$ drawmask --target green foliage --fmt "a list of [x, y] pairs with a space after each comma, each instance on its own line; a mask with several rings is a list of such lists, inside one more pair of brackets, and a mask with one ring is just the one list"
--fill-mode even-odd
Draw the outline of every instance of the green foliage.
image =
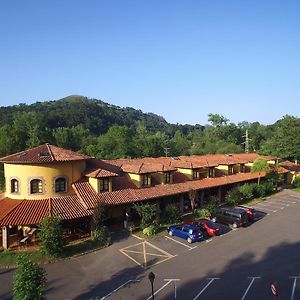
[[205, 208], [199, 209], [201, 208], [196, 208], [198, 209], [195, 209], [193, 213], [194, 217], [195, 218], [210, 217], [211, 217], [211, 213], [210, 210], [209, 210]]
[[209, 211], [212, 216], [214, 213], [218, 208], [220, 204], [219, 200], [216, 197], [212, 196], [211, 196], [208, 201], [204, 207], [205, 209]]
[[134, 203], [133, 207], [136, 211], [141, 219], [141, 223], [140, 225], [142, 229], [146, 228], [147, 227], [153, 223], [157, 216], [157, 208], [156, 204], [144, 203]]
[[268, 164], [266, 159], [260, 157], [258, 158], [254, 161], [252, 168], [251, 167], [251, 171], [252, 173], [259, 172], [269, 172], [270, 168]]
[[226, 205], [231, 206], [235, 206], [239, 204], [240, 204], [241, 200], [241, 194], [239, 190], [239, 188], [234, 188], [228, 191], [227, 192], [225, 197], [225, 201]]
[[158, 224], [156, 222], [143, 229], [143, 234], [149, 236], [155, 235], [158, 232], [159, 228]]
[[45, 299], [44, 295], [45, 291], [46, 279], [46, 273], [44, 269], [36, 264], [32, 262], [26, 254], [19, 254], [17, 261], [17, 269], [16, 273], [14, 277], [13, 286], [13, 300], [40, 300]]
[[296, 176], [293, 183], [293, 186], [296, 188], [300, 187], [300, 176]]
[[265, 191], [265, 195], [269, 195], [273, 193], [274, 191], [274, 187], [272, 183], [273, 182], [266, 181], [268, 182], [264, 182], [263, 184]]
[[94, 230], [92, 232], [92, 238], [94, 243], [100, 246], [108, 246], [110, 242], [110, 233], [107, 227], [105, 226], [101, 226], [103, 227], [98, 227]]
[[63, 252], [64, 246], [65, 244], [63, 236], [62, 223], [60, 218], [58, 217], [50, 216], [52, 217], [45, 217], [41, 222], [39, 225], [39, 238], [41, 239], [41, 243], [40, 244], [42, 252], [52, 257], [60, 257]]
[[165, 223], [170, 224], [174, 224], [178, 223], [182, 221], [182, 215], [180, 211], [180, 210], [177, 205], [173, 204], [168, 204], [165, 209]]
[[253, 198], [253, 191], [254, 187], [253, 184], [243, 184], [245, 185], [241, 185], [238, 190], [239, 191], [241, 195], [243, 200], [249, 200]]
[[266, 192], [264, 184], [253, 184], [253, 196], [256, 198], [260, 198], [266, 196]]

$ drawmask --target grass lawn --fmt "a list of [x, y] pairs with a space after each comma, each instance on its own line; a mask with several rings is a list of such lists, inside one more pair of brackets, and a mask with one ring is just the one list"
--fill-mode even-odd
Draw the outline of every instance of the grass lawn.
[[[44, 254], [39, 250], [10, 250], [8, 251], [4, 251], [0, 252], [0, 266], [12, 266], [16, 265], [18, 255], [21, 253], [27, 253], [33, 262], [41, 263], [50, 262], [56, 260]], [[66, 246], [62, 255], [60, 258], [67, 258], [80, 255], [99, 249], [104, 248], [94, 244], [90, 238], [83, 241], [79, 241], [70, 244]]]
[[300, 193], [300, 187], [295, 187], [297, 188], [293, 188], [293, 191]]

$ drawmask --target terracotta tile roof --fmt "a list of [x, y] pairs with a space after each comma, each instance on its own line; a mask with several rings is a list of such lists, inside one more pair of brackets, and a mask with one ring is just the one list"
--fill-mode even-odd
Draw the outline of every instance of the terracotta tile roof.
[[81, 203], [79, 198], [75, 195], [71, 196], [65, 196], [46, 199], [36, 200], [15, 200], [7, 198], [0, 200], [0, 226], [13, 225], [29, 225], [36, 224], [40, 223], [43, 218], [51, 215], [58, 216], [65, 220], [79, 218], [91, 215], [91, 212], [85, 209], [85, 208]]
[[83, 154], [64, 149], [59, 147], [48, 144], [44, 144], [37, 147], [27, 150], [16, 153], [0, 158], [0, 162], [7, 163], [20, 163], [24, 164], [29, 163], [48, 163], [55, 162], [70, 161], [85, 160], [89, 158], [89, 157]]
[[167, 164], [166, 165], [159, 163], [154, 163], [142, 162], [140, 163], [128, 163], [122, 164], [121, 168], [123, 172], [127, 173], [142, 174], [152, 173], [159, 172], [163, 172], [174, 171], [177, 169], [176, 168]]
[[112, 178], [112, 186], [114, 191], [116, 190], [120, 190], [124, 189], [133, 188], [131, 189], [138, 188], [136, 186], [130, 178], [125, 175], [121, 176], [120, 176]]
[[[5, 225], [23, 225], [38, 224], [46, 216], [50, 215], [49, 208], [49, 199], [45, 199], [41, 200], [17, 200], [21, 203], [3, 217], [0, 221], [0, 225], [4, 226]], [[14, 201], [13, 199], [9, 201]]]
[[110, 171], [98, 168], [98, 169], [91, 171], [90, 170], [86, 172], [85, 173], [84, 175], [88, 177], [97, 178], [99, 178], [114, 177], [119, 175], [115, 173]]
[[198, 180], [182, 182], [175, 184], [159, 185], [152, 187], [136, 189], [130, 188], [111, 192], [101, 193], [96, 193], [88, 182], [77, 182], [72, 185], [78, 196], [82, 201], [86, 208], [91, 209], [99, 203], [110, 205], [117, 205], [149, 200], [157, 198], [175, 195], [187, 192], [190, 190], [201, 190], [235, 183], [251, 181], [266, 175], [263, 171], [259, 173], [242, 173], [214, 178], [206, 178]]
[[73, 195], [71, 196], [65, 196], [52, 198], [51, 209], [51, 214], [55, 216], [58, 216], [65, 220], [79, 218], [89, 216], [93, 213], [92, 212], [87, 210], [86, 209], [82, 204], [79, 199], [77, 195]]
[[279, 163], [279, 165], [290, 171], [300, 172], [300, 165], [292, 162], [290, 161], [286, 161]]
[[0, 220], [4, 217], [16, 207], [21, 204], [21, 201], [19, 200], [14, 200], [7, 198], [2, 198], [0, 201]]

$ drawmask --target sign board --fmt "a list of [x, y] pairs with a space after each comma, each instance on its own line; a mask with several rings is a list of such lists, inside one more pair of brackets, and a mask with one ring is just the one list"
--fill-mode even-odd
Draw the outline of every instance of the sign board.
[[272, 283], [271, 286], [271, 291], [273, 295], [277, 297], [279, 294], [279, 290], [277, 285], [275, 284], [277, 283]]

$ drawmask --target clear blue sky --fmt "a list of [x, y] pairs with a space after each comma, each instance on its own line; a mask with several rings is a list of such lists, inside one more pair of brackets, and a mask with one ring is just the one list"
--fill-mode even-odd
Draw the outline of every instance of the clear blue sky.
[[161, 115], [171, 123], [207, 124], [207, 113], [220, 113], [236, 123], [245, 120], [271, 124], [287, 113], [300, 117], [300, 1], [225, 0], [221, 1], [143, 0], [86, 0], [78, 1], [74, 0], [16, 1], [12, 0], [0, 2], [0, 106], [6, 106], [14, 104], [58, 99], [71, 94], [78, 94], [98, 99], [120, 106], [128, 106]]

